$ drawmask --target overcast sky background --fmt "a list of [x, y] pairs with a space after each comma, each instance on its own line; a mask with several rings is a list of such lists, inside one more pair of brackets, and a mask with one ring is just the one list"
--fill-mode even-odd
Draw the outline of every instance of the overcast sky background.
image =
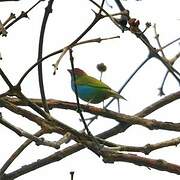
[[[92, 39], [100, 37], [105, 38], [119, 35], [120, 39], [105, 41], [99, 44], [93, 43], [79, 46], [74, 48], [75, 66], [81, 68], [98, 79], [100, 75], [96, 68], [97, 64], [102, 62], [107, 65], [107, 70], [103, 75], [103, 81], [111, 86], [114, 90], [118, 90], [136, 68], [147, 56], [148, 52], [145, 46], [134, 36], [128, 32], [123, 33], [107, 19], [102, 19], [82, 40]], [[134, 178], [141, 179], [146, 178], [146, 180], [162, 178], [175, 180], [180, 178], [176, 175], [130, 164], [121, 162], [113, 164], [104, 164], [101, 159], [88, 150], [85, 149], [59, 162], [54, 163], [22, 176], [18, 180], [42, 179], [47, 180], [51, 178], [67, 180], [70, 179], [69, 172], [75, 171], [75, 180], [89, 179], [97, 179], [101, 178], [105, 180], [112, 178], [116, 180], [123, 178], [129, 179]], [[37, 58], [39, 33], [44, 10], [47, 4], [46, 0], [29, 13], [29, 19], [23, 19], [9, 29], [7, 37], [1, 37], [0, 50], [3, 59], [0, 63], [0, 65], [10, 78], [11, 81], [15, 84], [26, 70], [35, 62]], [[65, 0], [63, 1], [55, 1], [53, 5], [53, 11], [48, 21], [45, 37], [44, 48], [44, 55], [48, 54], [64, 47], [74, 40], [77, 36], [81, 34], [94, 18], [94, 15], [91, 9], [96, 10], [98, 9], [87, 0], [83, 0], [69, 1]], [[180, 36], [179, 32], [180, 28], [179, 0], [169, 1], [160, 0], [142, 1], [129, 0], [123, 2], [124, 6], [130, 11], [130, 15], [140, 20], [140, 27], [143, 31], [146, 22], [156, 23], [162, 46]], [[166, 70], [162, 64], [156, 59], [151, 59], [128, 85], [121, 94], [129, 101], [122, 101], [121, 106], [121, 113], [134, 114], [159, 99], [158, 90], [160, 86]], [[45, 85], [47, 98], [59, 99], [69, 101], [75, 101], [75, 97], [70, 87], [70, 77], [67, 71], [70, 66], [68, 54], [62, 60], [57, 73], [54, 77], [52, 65], [58, 59], [59, 55], [55, 55], [43, 63], [44, 69]], [[145, 128], [138, 126], [133, 126], [124, 133], [109, 139], [116, 143], [130, 145], [134, 145], [138, 146], [170, 139], [174, 137], [178, 137], [180, 133], [160, 131], [150, 131]], [[1, 142], [0, 155], [0, 167], [5, 162], [14, 151], [18, 147], [24, 142], [25, 138], [21, 138], [7, 128], [0, 125]], [[56, 151], [54, 149], [42, 146], [38, 147], [33, 143], [21, 154], [8, 170], [8, 172], [42, 158]], [[26, 11], [32, 5], [37, 1], [27, 1], [23, 0], [19, 2], [0, 3], [0, 18], [2, 22], [13, 12], [18, 16], [22, 11]], [[157, 120], [166, 121], [179, 122], [179, 118], [180, 112], [177, 108], [180, 104], [178, 100], [177, 102], [169, 105], [148, 116], [148, 118], [156, 118]], [[25, 95], [29, 97], [36, 98], [40, 97], [37, 74], [37, 69], [34, 69], [28, 76], [22, 84], [22, 90]], [[52, 111], [53, 116], [79, 130], [83, 127], [79, 120], [79, 115], [75, 112], [57, 109]], [[179, 154], [180, 150], [179, 146], [177, 147], [164, 148], [151, 153], [149, 158], [164, 159], [170, 162], [180, 164]], [[6, 119], [29, 132], [33, 133], [38, 130], [37, 126], [27, 121], [21, 117], [15, 116], [3, 109], [3, 115]], [[94, 135], [113, 126], [117, 123], [109, 119], [99, 118], [90, 128]], [[180, 88], [177, 83], [170, 75], [165, 86], [165, 93], [168, 94], [176, 91]], [[180, 48], [178, 42], [165, 49], [165, 53], [169, 59], [179, 52]], [[157, 48], [153, 26], [145, 33], [152, 44]], [[119, 12], [113, 0], [108, 0], [108, 3], [112, 5], [113, 9], [105, 6], [109, 12]], [[3, 93], [7, 88], [5, 84], [1, 80], [0, 85], [0, 93]], [[54, 134], [46, 136], [51, 141], [60, 137]], [[117, 111], [116, 102], [109, 107], [113, 110]], [[176, 62], [176, 68], [180, 69], [180, 63]], [[89, 113], [84, 116], [89, 117]], [[103, 105], [97, 105], [99, 108]]]

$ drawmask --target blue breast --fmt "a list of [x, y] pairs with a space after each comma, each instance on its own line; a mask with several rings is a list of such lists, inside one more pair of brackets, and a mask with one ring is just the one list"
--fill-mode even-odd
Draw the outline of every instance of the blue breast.
[[[78, 96], [83, 100], [88, 102], [92, 100], [97, 94], [97, 89], [93, 87], [84, 85], [77, 85], [78, 92]], [[74, 92], [75, 92], [75, 88], [73, 83], [71, 83], [71, 86]]]

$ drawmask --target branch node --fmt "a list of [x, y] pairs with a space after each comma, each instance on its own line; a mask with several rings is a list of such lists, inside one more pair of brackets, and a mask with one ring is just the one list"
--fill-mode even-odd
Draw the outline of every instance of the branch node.
[[20, 16], [26, 18], [30, 19], [29, 18], [27, 14], [27, 12], [23, 11], [22, 11]]
[[146, 144], [144, 147], [144, 153], [145, 155], [149, 155], [149, 154], [151, 151], [151, 145], [150, 144]]

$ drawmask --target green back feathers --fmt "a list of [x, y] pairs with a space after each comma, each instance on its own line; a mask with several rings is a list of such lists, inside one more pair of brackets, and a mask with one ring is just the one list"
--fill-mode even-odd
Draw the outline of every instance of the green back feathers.
[[87, 75], [84, 75], [76, 77], [76, 81], [77, 85], [85, 85], [93, 87], [100, 88], [111, 89], [110, 87], [101, 81], [100, 81], [93, 77]]
[[126, 100], [126, 99], [115, 91], [113, 90], [107, 85], [101, 81], [96, 79], [96, 78], [90, 76], [86, 74], [79, 76], [76, 77], [76, 81], [77, 85], [83, 85], [93, 87], [98, 89], [102, 89], [100, 90], [103, 91], [106, 93], [107, 97], [114, 97], [120, 99], [118, 98], [122, 99]]

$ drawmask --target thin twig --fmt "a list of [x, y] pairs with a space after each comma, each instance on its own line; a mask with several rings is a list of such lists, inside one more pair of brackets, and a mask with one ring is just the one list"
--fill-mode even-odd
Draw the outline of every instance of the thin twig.
[[163, 46], [159, 49], [157, 49], [157, 53], [158, 52], [168, 47], [174, 43], [180, 40], [180, 37], [178, 37], [178, 38], [170, 42]]
[[[159, 94], [160, 96], [165, 95], [164, 91], [163, 90], [165, 82], [169, 73], [169, 71], [167, 71], [165, 75], [161, 85], [159, 89]], [[168, 60], [172, 66], [173, 66], [176, 61], [180, 56], [180, 52], [176, 54], [173, 58], [169, 59]]]
[[[54, 0], [49, 0], [48, 3], [47, 8], [46, 6], [45, 11], [42, 23], [41, 28], [39, 39], [38, 56], [37, 60], [38, 62], [41, 58], [42, 59], [43, 50], [44, 36], [47, 23], [48, 19], [49, 16], [52, 11], [52, 7]], [[43, 68], [42, 63], [39, 63], [38, 66], [38, 76], [40, 92], [43, 104], [43, 106], [44, 110], [48, 113], [50, 113], [49, 110], [46, 100], [45, 89], [44, 89], [43, 72]]]
[[44, 1], [45, 0], [40, 0], [36, 3], [26, 11], [22, 11], [20, 15], [14, 20], [10, 23], [5, 26], [6, 31], [8, 28], [9, 28], [14, 24], [19, 21], [19, 20], [23, 18], [27, 18], [29, 16], [27, 14], [33, 9], [40, 3]]
[[2, 34], [2, 36], [6, 36], [7, 34], [7, 32], [5, 28], [4, 27], [3, 23], [2, 23], [0, 19], [0, 34]]
[[10, 81], [1, 68], [0, 69], [0, 74], [3, 79], [6, 83], [8, 85], [9, 89], [13, 89], [13, 86], [11, 82]]
[[86, 130], [88, 134], [88, 135], [92, 136], [92, 135], [86, 123], [81, 109], [80, 106], [78, 91], [77, 85], [76, 82], [76, 77], [74, 71], [74, 59], [72, 54], [72, 50], [71, 48], [69, 52], [70, 56], [70, 61], [72, 70], [72, 74], [73, 78], [72, 76], [73, 79], [75, 91], [77, 106], [77, 112], [78, 112], [83, 123], [84, 127]]
[[162, 56], [162, 57], [166, 58], [165, 54], [162, 48], [159, 38], [159, 33], [158, 35], [156, 25], [155, 23], [153, 27], [154, 27], [155, 38], [159, 47], [159, 51], [161, 52]]
[[[26, 71], [25, 72], [22, 76], [18, 82], [16, 86], [20, 86], [20, 85], [29, 73], [40, 63], [44, 61], [53, 56], [63, 52], [65, 48], [69, 49], [66, 47], [65, 47], [61, 49], [53, 52], [47, 55], [34, 64]], [[100, 43], [102, 41], [110, 39], [119, 38], [119, 36], [113, 36], [115, 37], [103, 38], [96, 38], [83, 41], [81, 41], [75, 44], [74, 45], [73, 47], [84, 44], [89, 43]], [[56, 64], [55, 67], [57, 67], [58, 69], [58, 67]], [[54, 64], [52, 65], [54, 66]]]

